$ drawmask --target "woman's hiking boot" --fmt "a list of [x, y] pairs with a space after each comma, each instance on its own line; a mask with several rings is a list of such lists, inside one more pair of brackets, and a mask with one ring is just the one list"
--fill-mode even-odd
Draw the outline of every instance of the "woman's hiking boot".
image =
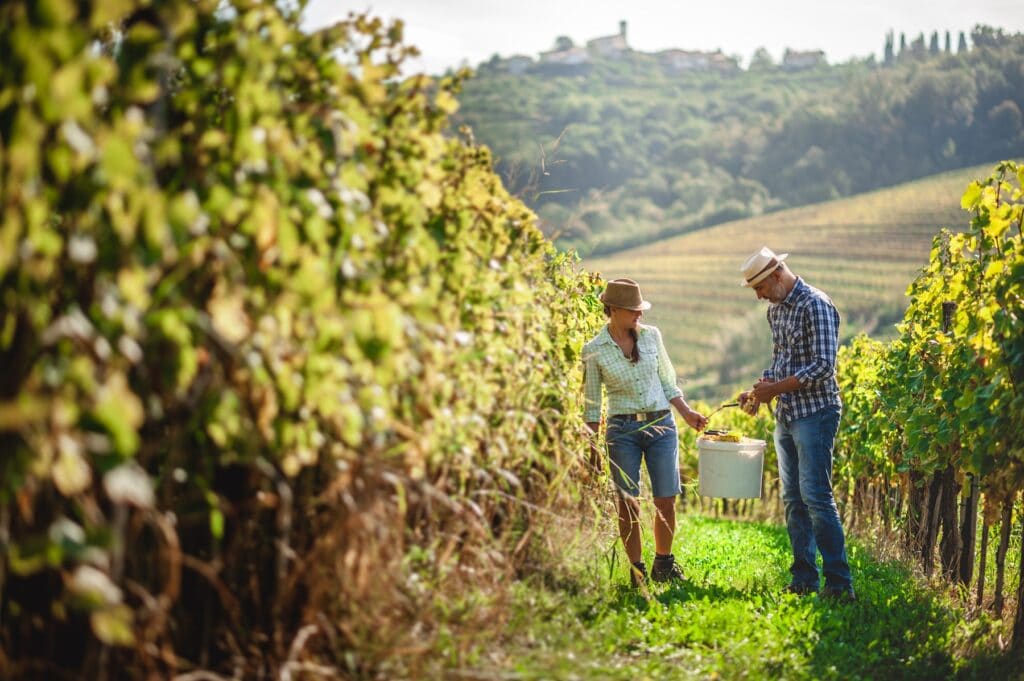
[[681, 569], [675, 561], [674, 555], [670, 554], [664, 556], [660, 555], [656, 556], [652, 565], [651, 574], [652, 580], [656, 582], [666, 582], [670, 581], [683, 582], [685, 578]]
[[633, 588], [640, 588], [640, 586], [646, 582], [648, 576], [646, 567], [643, 561], [639, 561], [632, 564], [630, 570], [630, 574], [631, 584]]

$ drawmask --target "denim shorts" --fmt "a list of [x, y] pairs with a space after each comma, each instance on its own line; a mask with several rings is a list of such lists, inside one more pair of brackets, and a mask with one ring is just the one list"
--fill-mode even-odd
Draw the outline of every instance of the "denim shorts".
[[653, 421], [645, 422], [609, 417], [606, 434], [612, 477], [619, 491], [634, 496], [640, 496], [640, 467], [642, 458], [646, 464], [654, 497], [670, 497], [680, 494], [681, 488], [678, 460], [678, 434], [672, 414], [669, 413]]

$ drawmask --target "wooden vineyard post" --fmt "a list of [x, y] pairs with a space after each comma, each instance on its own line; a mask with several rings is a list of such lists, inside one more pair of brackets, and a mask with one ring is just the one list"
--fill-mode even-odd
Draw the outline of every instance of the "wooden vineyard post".
[[[1020, 560], [1018, 564], [1018, 583], [1016, 595], [1017, 599], [1012, 638], [1011, 648], [1015, 651], [1019, 652], [1024, 645], [1024, 601], [1024, 568], [1024, 541], [1021, 542], [1021, 553]], [[1020, 516], [1022, 524], [1024, 526], [1024, 512]]]
[[[983, 527], [980, 552], [977, 587], [976, 607], [980, 608], [983, 606], [985, 583], [985, 572], [987, 564], [987, 555], [990, 526], [987, 512], [983, 518]], [[986, 496], [986, 507], [990, 499]]]
[[994, 612], [1001, 616], [1004, 603], [1003, 593], [1005, 582], [1005, 562], [1010, 540], [1012, 517], [1012, 511], [1016, 495], [1015, 492], [1011, 492], [1005, 502], [1001, 518], [1000, 531], [1000, 540], [996, 555], [996, 580], [993, 607]]
[[964, 499], [962, 511], [962, 519], [960, 531], [962, 543], [962, 553], [960, 562], [959, 579], [960, 583], [966, 586], [970, 584], [973, 576], [977, 528], [977, 521], [980, 492], [978, 479], [974, 474], [968, 474], [969, 482], [965, 487], [967, 494]]

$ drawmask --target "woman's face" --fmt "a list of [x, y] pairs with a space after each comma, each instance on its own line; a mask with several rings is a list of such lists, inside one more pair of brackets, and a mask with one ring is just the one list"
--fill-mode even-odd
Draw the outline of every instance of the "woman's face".
[[637, 311], [621, 308], [611, 307], [611, 320], [616, 327], [624, 329], [638, 329], [639, 321], [643, 315], [643, 311]]

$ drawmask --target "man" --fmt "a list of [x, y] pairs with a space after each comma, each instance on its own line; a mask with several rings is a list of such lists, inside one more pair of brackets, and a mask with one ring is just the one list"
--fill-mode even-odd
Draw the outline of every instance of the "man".
[[755, 413], [761, 404], [776, 399], [774, 436], [787, 525], [793, 556], [788, 592], [802, 595], [819, 592], [816, 552], [821, 552], [825, 584], [820, 596], [849, 602], [856, 599], [845, 549], [844, 535], [832, 490], [833, 447], [842, 410], [835, 368], [840, 318], [829, 296], [798, 278], [784, 262], [788, 254], [777, 255], [766, 246], [744, 262], [742, 285], [753, 289], [759, 299], [769, 300], [767, 315], [774, 342], [772, 364], [750, 390], [742, 393], [739, 399], [749, 413]]

